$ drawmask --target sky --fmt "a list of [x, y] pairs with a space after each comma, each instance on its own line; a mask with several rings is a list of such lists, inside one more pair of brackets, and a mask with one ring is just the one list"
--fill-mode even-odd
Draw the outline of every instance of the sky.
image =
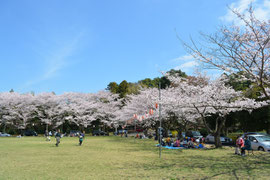
[[[191, 76], [201, 66], [184, 50], [179, 38], [188, 42], [191, 36], [195, 41], [200, 40], [199, 32], [212, 33], [216, 31], [220, 25], [232, 23], [235, 19], [228, 9], [228, 7], [236, 8], [243, 12], [248, 6], [251, 0], [137, 0], [46, 0], [14, 0], [10, 1], [0, 1], [0, 92], [5, 92], [11, 90], [22, 93], [33, 92], [37, 93], [54, 91], [57, 95], [66, 92], [96, 92], [106, 88], [109, 83], [114, 81], [118, 83], [124, 80], [131, 82], [136, 82], [145, 78], [153, 78], [162, 76], [161, 71], [167, 71], [171, 69], [180, 69]], [[262, 19], [270, 18], [270, 0], [253, 0], [257, 16]], [[210, 76], [217, 76], [218, 73], [209, 71]]]

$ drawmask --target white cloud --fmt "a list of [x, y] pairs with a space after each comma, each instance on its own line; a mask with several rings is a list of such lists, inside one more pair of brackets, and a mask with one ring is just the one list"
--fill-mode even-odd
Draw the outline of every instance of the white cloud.
[[174, 62], [183, 61], [190, 60], [194, 59], [192, 55], [185, 55], [181, 56], [177, 58], [170, 60]]
[[34, 85], [53, 78], [60, 74], [61, 71], [71, 63], [69, 57], [73, 55], [78, 47], [79, 43], [80, 40], [83, 35], [83, 33], [79, 33], [79, 34], [66, 42], [66, 43], [54, 48], [54, 50], [48, 51], [47, 50], [46, 54], [42, 57], [45, 64], [43, 72], [37, 78], [29, 80], [26, 82], [24, 84], [21, 88], [22, 89], [28, 88]]
[[42, 74], [41, 79], [42, 80], [46, 80], [52, 78], [56, 76], [58, 72], [66, 66], [68, 65], [68, 57], [72, 55], [74, 53], [76, 46], [76, 44], [72, 44], [61, 48], [56, 51], [52, 56], [48, 57], [47, 61], [46, 59], [48, 65], [47, 66], [44, 73]]
[[185, 55], [181, 56], [177, 58], [170, 60], [178, 65], [175, 67], [173, 68], [176, 70], [180, 70], [188, 74], [193, 74], [194, 72], [198, 67], [199, 63], [194, 59], [192, 55]]
[[[246, 14], [248, 13], [247, 10], [251, 4], [251, 2], [254, 9], [254, 14], [257, 19], [262, 20], [266, 20], [270, 19], [270, 0], [238, 0], [238, 1], [231, 4], [228, 6], [232, 9], [236, 9], [238, 12]], [[234, 23], [239, 25], [243, 25], [243, 23], [239, 21], [235, 14], [229, 9], [228, 8], [227, 14], [219, 18], [222, 20], [228, 22], [234, 22]]]
[[175, 60], [174, 62], [179, 64], [180, 62], [180, 65], [175, 66], [174, 69], [176, 70], [180, 70], [188, 74], [189, 75], [194, 75], [196, 76], [198, 72], [204, 73], [212, 79], [215, 79], [219, 77], [223, 72], [219, 70], [209, 69], [205, 70], [201, 65], [200, 67], [200, 62], [196, 60], [190, 55], [184, 55], [174, 59]]
[[182, 69], [180, 70], [184, 69], [188, 69], [193, 68], [199, 65], [198, 62], [194, 61], [191, 61], [184, 63], [176, 67], [176, 69]]

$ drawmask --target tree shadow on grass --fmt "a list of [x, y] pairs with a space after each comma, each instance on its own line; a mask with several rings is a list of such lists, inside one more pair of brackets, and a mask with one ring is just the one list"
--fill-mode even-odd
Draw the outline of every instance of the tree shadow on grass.
[[199, 155], [195, 156], [192, 156], [193, 159], [200, 159], [201, 162], [199, 162], [192, 164], [187, 165], [188, 169], [189, 168], [212, 169], [210, 170], [214, 173], [212, 175], [201, 178], [204, 179], [211, 179], [217, 177], [221, 175], [227, 175], [231, 176], [236, 179], [243, 178], [243, 174], [246, 174], [246, 178], [251, 177], [255, 178], [257, 174], [252, 174], [257, 171], [264, 172], [266, 172], [270, 170], [270, 157], [266, 154], [264, 154], [259, 157], [254, 156], [252, 157], [245, 157], [234, 155], [229, 156], [225, 156], [218, 158], [207, 156], [203, 156]]
[[[131, 152], [148, 151], [152, 153], [157, 153], [157, 158], [149, 157], [148, 161], [142, 161], [132, 162], [131, 166], [139, 167], [144, 170], [149, 170], [154, 172], [159, 171], [174, 172], [174, 174], [181, 173], [188, 179], [189, 177], [193, 177], [195, 171], [199, 170], [196, 176], [199, 179], [213, 179], [227, 177], [230, 179], [257, 178], [263, 178], [267, 177], [267, 173], [270, 169], [270, 153], [253, 152], [256, 155], [249, 155], [245, 157], [239, 156], [234, 154], [234, 148], [224, 148], [220, 149], [211, 148], [207, 149], [181, 150], [174, 150], [166, 149], [162, 148], [162, 158], [159, 160], [158, 155], [159, 148], [154, 146], [157, 144], [157, 141], [150, 140], [136, 139], [136, 140], [129, 138], [118, 138], [112, 138], [107, 140], [111, 143], [117, 143], [124, 148], [126, 152]], [[176, 177], [171, 177], [178, 179], [177, 174]]]
[[[168, 157], [160, 159], [155, 159], [150, 162], [145, 163], [143, 162], [138, 163], [137, 166], [141, 166], [144, 170], [157, 171], [162, 171], [167, 172], [172, 171], [178, 173], [183, 174], [188, 177], [193, 177], [195, 171], [199, 179], [213, 179], [225, 177], [231, 179], [236, 179], [251, 178], [251, 179], [268, 177], [267, 173], [270, 169], [270, 155], [266, 153], [255, 156], [251, 156], [245, 157], [234, 155], [227, 155], [215, 156], [214, 154], [210, 154], [194, 155], [189, 153], [184, 155]], [[178, 171], [183, 169], [183, 172]]]

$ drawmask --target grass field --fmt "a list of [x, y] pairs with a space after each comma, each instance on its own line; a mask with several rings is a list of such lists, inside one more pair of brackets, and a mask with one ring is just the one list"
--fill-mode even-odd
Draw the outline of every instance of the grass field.
[[157, 146], [155, 147], [156, 142], [152, 140], [142, 140], [129, 138], [111, 137], [86, 137], [82, 146], [78, 146], [78, 139], [69, 137], [63, 138], [59, 147], [55, 147], [55, 140], [53, 137], [51, 142], [46, 142], [44, 137], [0, 138], [0, 179], [107, 179], [206, 179], [269, 179], [270, 165], [270, 153], [260, 152], [255, 152], [255, 156], [251, 155], [244, 157], [234, 155], [234, 149], [230, 147], [219, 149], [197, 150], [162, 150], [162, 159], [159, 159]]

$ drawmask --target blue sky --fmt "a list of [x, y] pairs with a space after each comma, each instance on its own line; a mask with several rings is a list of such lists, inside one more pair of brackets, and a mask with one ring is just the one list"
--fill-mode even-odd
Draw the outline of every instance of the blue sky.
[[[165, 71], [175, 68], [179, 68], [191, 75], [197, 63], [188, 55], [177, 38], [177, 34], [186, 42], [191, 35], [197, 41], [199, 31], [209, 33], [214, 32], [220, 24], [229, 23], [233, 20], [232, 16], [228, 11], [227, 6], [239, 8], [246, 6], [247, 0], [146, 0], [80, 0], [76, 1], [72, 0], [13, 0], [11, 1], [0, 1], [0, 84], [0, 92], [9, 91], [12, 87], [15, 91], [23, 93], [33, 91], [37, 93], [54, 91], [58, 94], [65, 92], [96, 92], [107, 87], [108, 83], [114, 81], [119, 83], [123, 80], [134, 82], [146, 78], [161, 76], [160, 71]], [[263, 17], [268, 17], [269, 0], [253, 1], [263, 10], [257, 13]]]

